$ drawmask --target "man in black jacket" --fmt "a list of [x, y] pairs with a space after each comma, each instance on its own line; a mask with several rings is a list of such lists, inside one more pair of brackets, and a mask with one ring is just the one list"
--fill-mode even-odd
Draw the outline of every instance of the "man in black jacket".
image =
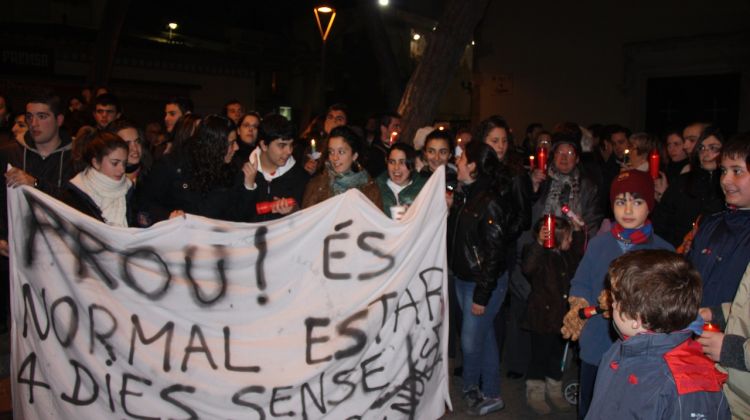
[[[264, 117], [259, 128], [259, 136], [258, 147], [250, 154], [249, 161], [244, 167], [245, 175], [245, 187], [256, 192], [256, 203], [270, 203], [270, 212], [256, 211], [250, 219], [255, 222], [278, 219], [298, 209], [301, 203], [305, 188], [310, 177], [301, 165], [298, 165], [292, 155], [294, 138], [294, 130], [292, 124], [283, 116], [276, 114]], [[289, 198], [295, 199], [294, 203], [288, 202]], [[252, 210], [261, 210], [262, 205]]]
[[[62, 103], [58, 96], [51, 94], [44, 94], [30, 100], [26, 106], [26, 121], [29, 127], [23, 146], [17, 142], [10, 143], [0, 151], [0, 167], [8, 168], [5, 177], [7, 186], [13, 188], [23, 185], [35, 187], [54, 197], [59, 197], [64, 188], [65, 183], [72, 177], [71, 152], [71, 139], [66, 132], [60, 129], [64, 120]], [[2, 225], [0, 232], [0, 280], [4, 293], [8, 288], [7, 274], [9, 246], [8, 241], [7, 192], [6, 188], [0, 188], [0, 217]], [[0, 332], [5, 326], [5, 309], [0, 309]]]
[[[71, 139], [67, 132], [60, 129], [64, 121], [63, 108], [59, 97], [51, 94], [44, 94], [29, 101], [26, 106], [26, 119], [29, 129], [25, 137], [23, 145], [15, 142], [3, 149], [0, 158], [0, 164], [4, 168], [8, 168], [5, 174], [7, 186], [13, 188], [23, 185], [35, 187], [54, 197], [59, 197], [65, 183], [72, 177], [71, 154]], [[7, 197], [5, 189], [1, 189], [2, 203], [3, 227], [7, 227], [6, 206]], [[0, 253], [7, 252], [7, 243], [3, 243], [0, 247]], [[2, 239], [7, 239], [7, 229], [2, 231]]]

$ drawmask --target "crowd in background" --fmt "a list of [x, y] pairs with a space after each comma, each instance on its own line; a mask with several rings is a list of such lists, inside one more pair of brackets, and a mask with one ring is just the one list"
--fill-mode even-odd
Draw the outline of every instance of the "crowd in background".
[[[572, 408], [562, 394], [560, 365], [569, 339], [580, 341], [580, 416], [603, 409], [595, 391], [605, 353], [618, 341], [610, 319], [598, 315], [584, 322], [578, 312], [596, 304], [611, 309], [600, 293], [614, 289], [605, 282], [611, 261], [638, 250], [675, 250], [701, 275], [700, 305], [703, 318], [727, 326], [726, 335], [701, 337], [702, 352], [731, 372], [724, 389], [734, 414], [750, 412], [748, 396], [748, 312], [722, 313], [720, 306], [734, 301], [750, 258], [750, 134], [728, 136], [708, 121], [696, 121], [663, 133], [635, 132], [618, 124], [595, 124], [585, 127], [571, 121], [547, 128], [533, 123], [519, 136], [502, 116], [489, 116], [474, 127], [453, 127], [446, 121], [419, 131], [416, 139], [401, 138], [401, 115], [385, 111], [360, 126], [349, 120], [349, 111], [345, 104], [334, 104], [300, 132], [283, 115], [247, 111], [239, 100], [231, 100], [214, 115], [197, 115], [189, 98], [165, 98], [164, 115], [148, 123], [129, 121], [115, 93], [88, 89], [64, 102], [52, 93], [30, 98], [23, 112], [10, 113], [7, 99], [0, 94], [0, 154], [8, 187], [30, 185], [105, 223], [122, 227], [145, 227], [170, 218], [193, 214], [230, 221], [257, 222], [276, 219], [356, 188], [388, 216], [400, 220], [433, 172], [445, 165], [451, 317], [451, 357], [460, 354], [464, 401], [469, 412], [481, 416], [501, 409], [501, 353], [509, 378], [526, 378], [527, 402], [539, 414]], [[7, 279], [7, 218], [4, 200], [0, 249]], [[730, 321], [732, 316], [743, 316], [745, 324]]]

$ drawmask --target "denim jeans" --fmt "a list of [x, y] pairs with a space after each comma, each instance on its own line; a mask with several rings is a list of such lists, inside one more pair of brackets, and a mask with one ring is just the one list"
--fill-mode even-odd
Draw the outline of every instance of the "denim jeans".
[[481, 378], [481, 391], [486, 397], [495, 398], [500, 396], [500, 358], [494, 331], [493, 322], [504, 300], [508, 285], [508, 276], [506, 271], [497, 281], [497, 286], [491, 295], [483, 315], [478, 316], [471, 313], [474, 291], [476, 283], [463, 280], [455, 276], [455, 285], [459, 306], [462, 312], [461, 346], [463, 355], [463, 389], [467, 390], [474, 385], [478, 386]]

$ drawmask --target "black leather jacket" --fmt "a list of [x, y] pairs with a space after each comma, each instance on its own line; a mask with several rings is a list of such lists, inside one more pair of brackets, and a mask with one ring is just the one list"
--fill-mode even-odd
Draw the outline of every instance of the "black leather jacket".
[[481, 178], [465, 188], [464, 194], [456, 194], [449, 221], [449, 266], [455, 275], [465, 281], [472, 281], [476, 283], [473, 299], [474, 303], [484, 306], [488, 303], [491, 294], [497, 285], [497, 280], [507, 268], [506, 254], [509, 244], [517, 237], [518, 229], [517, 206], [512, 198], [511, 184], [502, 186], [502, 190], [491, 189], [489, 180]]

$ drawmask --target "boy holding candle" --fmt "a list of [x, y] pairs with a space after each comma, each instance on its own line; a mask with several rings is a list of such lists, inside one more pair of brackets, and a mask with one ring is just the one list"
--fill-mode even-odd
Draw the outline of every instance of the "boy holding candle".
[[[724, 332], [705, 332], [698, 340], [706, 354], [719, 364], [719, 368], [729, 374], [724, 390], [733, 416], [740, 419], [750, 418], [750, 265], [748, 265], [750, 241], [750, 134], [746, 133], [733, 138], [723, 149], [721, 163], [721, 184], [730, 210], [708, 218], [700, 228], [691, 255], [697, 268], [703, 267], [709, 274], [705, 275], [703, 299], [720, 303], [708, 303], [709, 307], [700, 309], [700, 313], [704, 320], [714, 323]], [[717, 235], [719, 224], [727, 224], [732, 230], [725, 231], [723, 235]], [[736, 290], [732, 298], [726, 299], [726, 290]], [[735, 286], [738, 274], [742, 276], [739, 285]]]
[[701, 279], [697, 271], [681, 256], [665, 250], [639, 250], [622, 255], [613, 261], [608, 269], [609, 283], [608, 298], [612, 314], [613, 326], [621, 338], [604, 354], [599, 367], [593, 401], [585, 419], [624, 419], [637, 418], [660, 419], [726, 419], [730, 417], [727, 401], [722, 393], [722, 385], [728, 376], [717, 370], [711, 360], [702, 353], [701, 347], [692, 337], [694, 332], [687, 328], [696, 319], [701, 295]]
[[[310, 178], [308, 174], [295, 160], [292, 155], [294, 138], [294, 132], [292, 124], [283, 116], [276, 114], [265, 118], [260, 124], [258, 146], [250, 155], [249, 161], [243, 167], [246, 188], [255, 191], [256, 203], [271, 203], [271, 212], [262, 214], [255, 210], [249, 220], [256, 222], [278, 219], [298, 209], [306, 186]], [[290, 198], [295, 201], [291, 203]]]
[[592, 398], [597, 371], [601, 357], [613, 343], [609, 321], [600, 316], [596, 316], [585, 321], [581, 320], [578, 313], [580, 309], [594, 304], [603, 290], [608, 267], [611, 261], [627, 252], [643, 249], [659, 249], [674, 250], [671, 245], [653, 233], [652, 225], [648, 218], [649, 212], [654, 206], [654, 184], [649, 174], [635, 170], [627, 170], [619, 174], [612, 183], [610, 191], [610, 198], [616, 222], [608, 232], [603, 232], [591, 240], [572, 281], [569, 295], [570, 311], [565, 315], [562, 331], [564, 337], [575, 341], [580, 337], [581, 377], [579, 400], [579, 419], [585, 416]]
[[[736, 294], [738, 286], [750, 257], [750, 174], [748, 170], [750, 158], [750, 134], [747, 133], [734, 137], [722, 147], [719, 166], [721, 191], [724, 195], [726, 210], [705, 216], [700, 224], [687, 257], [700, 273], [704, 283], [702, 306], [713, 306], [732, 301]], [[706, 145], [705, 139], [699, 146]]]

